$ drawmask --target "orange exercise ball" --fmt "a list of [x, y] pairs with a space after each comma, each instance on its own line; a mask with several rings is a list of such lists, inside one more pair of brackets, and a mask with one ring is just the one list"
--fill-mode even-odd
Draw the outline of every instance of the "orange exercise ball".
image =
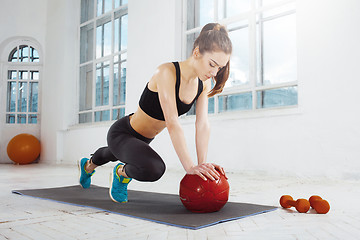
[[30, 134], [19, 134], [12, 138], [9, 142], [7, 146], [7, 153], [10, 159], [15, 162], [21, 164], [27, 164], [32, 162], [36, 160], [40, 154], [40, 143], [38, 139], [34, 136]]

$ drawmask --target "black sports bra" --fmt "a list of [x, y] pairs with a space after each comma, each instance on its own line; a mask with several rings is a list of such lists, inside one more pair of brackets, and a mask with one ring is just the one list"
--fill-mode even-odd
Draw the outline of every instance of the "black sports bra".
[[[140, 108], [147, 114], [155, 119], [164, 121], [165, 120], [163, 112], [160, 103], [159, 99], [158, 92], [154, 92], [148, 89], [148, 82], [141, 96], [139, 103]], [[198, 90], [197, 94], [193, 100], [190, 104], [183, 103], [179, 98], [180, 80], [180, 68], [178, 62], [173, 62], [176, 70], [176, 83], [175, 88], [176, 98], [176, 102], [178, 113], [178, 117], [188, 112], [192, 106], [203, 90], [203, 85], [202, 81], [198, 78]]]

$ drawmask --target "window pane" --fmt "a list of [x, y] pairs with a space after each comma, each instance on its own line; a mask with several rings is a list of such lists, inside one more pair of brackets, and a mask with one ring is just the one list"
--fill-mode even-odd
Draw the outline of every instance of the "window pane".
[[103, 36], [104, 42], [104, 55], [102, 56], [106, 56], [111, 54], [111, 43], [112, 35], [111, 22], [106, 22], [108, 23], [104, 24], [104, 38]]
[[20, 47], [19, 45], [19, 53], [20, 53], [19, 57], [19, 61], [22, 62], [28, 62], [29, 60], [29, 47], [25, 45], [21, 45]]
[[104, 121], [109, 121], [110, 119], [110, 110], [107, 110], [103, 111], [99, 111], [95, 112], [95, 122]]
[[101, 67], [96, 69], [96, 85], [95, 100], [95, 104], [96, 106], [100, 106], [101, 104], [102, 86], [102, 69]]
[[244, 93], [231, 95], [219, 96], [219, 112], [231, 111], [240, 110], [247, 110], [252, 109], [252, 96], [251, 92], [247, 92], [249, 93]]
[[118, 63], [116, 64], [114, 64], [114, 72], [113, 89], [113, 106], [117, 106], [120, 105], [120, 93], [121, 91], [120, 78], [119, 74], [120, 70], [120, 64]]
[[108, 13], [107, 12], [112, 10], [112, 0], [104, 0], [104, 13]]
[[79, 114], [79, 123], [85, 123], [92, 122], [92, 113], [81, 113], [83, 114]]
[[121, 50], [126, 50], [127, 48], [127, 41], [128, 25], [128, 15], [125, 15], [121, 17]]
[[79, 110], [81, 111], [86, 110], [90, 110], [92, 107], [92, 94], [93, 84], [92, 86], [93, 81], [93, 77], [92, 64], [87, 65], [80, 68], [80, 86], [79, 90], [80, 94], [79, 105]]
[[235, 16], [236, 15], [241, 14], [245, 12], [247, 12], [251, 10], [251, 0], [219, 0], [218, 3], [218, 13], [219, 19], [221, 19]]
[[36, 82], [30, 82], [29, 97], [29, 112], [37, 112], [38, 110], [38, 83]]
[[206, 0], [188, 0], [187, 5], [187, 29], [189, 29], [205, 25], [206, 24], [214, 21], [214, 1]]
[[109, 62], [105, 62], [106, 65], [104, 66], [103, 71], [103, 94], [102, 105], [109, 105], [109, 81], [110, 73]]
[[114, 21], [114, 51], [115, 53], [119, 51], [120, 48], [119, 47], [121, 43], [120, 42], [120, 19], [118, 18], [117, 17]]
[[261, 84], [265, 85], [288, 82], [297, 80], [297, 71], [296, 67], [297, 63], [296, 54], [296, 14], [291, 14], [286, 16], [273, 19], [263, 23], [263, 69], [262, 82], [258, 81], [258, 85]]
[[17, 62], [18, 60], [18, 54], [17, 47], [16, 47], [10, 52], [8, 60], [10, 62]]
[[127, 30], [128, 22], [127, 7], [115, 12], [114, 19], [115, 17], [114, 24], [114, 51], [116, 52], [122, 50], [126, 50], [127, 46]]
[[127, 60], [127, 52], [125, 52], [121, 54], [121, 59], [122, 61]]
[[39, 57], [38, 52], [35, 48], [31, 47], [30, 48], [30, 62], [39, 62]]
[[124, 61], [121, 65], [121, 69], [120, 82], [121, 87], [120, 90], [120, 104], [125, 104], [126, 98], [126, 76], [127, 66], [126, 68], [127, 63], [125, 62]]
[[81, 27], [80, 32], [80, 63], [83, 63], [89, 61], [93, 59], [93, 45], [94, 45], [93, 41], [93, 37], [94, 31], [93, 25], [92, 23], [85, 26]]
[[29, 79], [28, 71], [22, 70], [20, 71], [19, 72], [19, 79], [25, 80]]
[[103, 11], [103, 0], [97, 0], [97, 16], [98, 16], [102, 15]]
[[232, 41], [233, 45], [233, 51], [231, 56], [230, 73], [229, 79], [227, 81], [225, 87], [231, 87], [249, 84], [249, 51], [250, 53], [249, 46], [249, 31], [247, 22], [243, 22], [237, 24], [230, 29], [229, 36]]
[[116, 120], [121, 118], [125, 116], [125, 108], [122, 108], [118, 109], [113, 109], [113, 113], [112, 120]]
[[208, 99], [208, 113], [215, 113], [215, 104], [214, 97], [212, 97]]
[[31, 124], [36, 124], [37, 122], [37, 115], [35, 114], [29, 114], [28, 117], [28, 123]]
[[257, 94], [257, 108], [266, 108], [275, 107], [286, 106], [297, 105], [298, 101], [298, 96], [297, 87], [285, 87], [287, 88], [274, 89], [262, 91], [258, 91]]
[[81, 0], [81, 23], [83, 23], [93, 18], [94, 12], [94, 0]]
[[39, 71], [30, 71], [30, 79], [33, 80], [39, 80]]
[[103, 26], [101, 25], [96, 28], [96, 58], [99, 58], [103, 56], [102, 54], [102, 50], [103, 34]]
[[196, 0], [188, 0], [187, 3], [187, 29], [192, 29], [199, 25], [195, 23], [195, 16], [199, 14], [196, 14], [195, 11], [195, 4]]
[[7, 89], [7, 106], [6, 111], [9, 112], [15, 112], [16, 108], [16, 82], [8, 82]]
[[17, 79], [17, 71], [15, 70], [9, 70], [8, 73], [8, 79], [11, 80], [9, 79], [13, 80], [11, 79]]
[[18, 114], [17, 117], [17, 123], [20, 124], [26, 124], [26, 114]]
[[108, 61], [103, 63], [97, 64], [96, 77], [96, 97], [95, 95], [96, 100], [95, 102], [96, 106], [101, 106], [110, 104], [109, 103], [109, 63]]
[[25, 82], [19, 82], [18, 84], [19, 88], [18, 93], [18, 112], [26, 112], [27, 110], [27, 83]]
[[111, 22], [111, 18], [108, 16], [97, 21], [96, 36], [96, 58], [99, 58], [111, 54], [111, 45], [112, 33], [111, 26], [112, 26]]
[[6, 123], [13, 124], [15, 123], [15, 114], [7, 114], [6, 117]]

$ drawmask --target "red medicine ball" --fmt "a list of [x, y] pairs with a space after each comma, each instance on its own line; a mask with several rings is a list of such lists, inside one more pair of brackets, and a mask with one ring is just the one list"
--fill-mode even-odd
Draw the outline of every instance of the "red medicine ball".
[[184, 206], [189, 210], [193, 212], [200, 213], [206, 213], [218, 211], [227, 203], [229, 194], [229, 185], [224, 175], [221, 175], [220, 179], [212, 181], [209, 178], [205, 181], [197, 175], [192, 175], [186, 174], [180, 183], [180, 189], [179, 191], [180, 199]]

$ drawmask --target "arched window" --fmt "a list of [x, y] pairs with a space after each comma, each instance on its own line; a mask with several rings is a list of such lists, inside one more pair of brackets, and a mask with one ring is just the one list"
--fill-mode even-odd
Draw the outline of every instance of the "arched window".
[[14, 48], [9, 55], [8, 61], [11, 62], [39, 62], [39, 57], [38, 52], [34, 47], [26, 45], [21, 45]]
[[7, 70], [7, 78], [6, 117], [6, 124], [38, 124], [39, 115], [39, 91], [40, 69], [38, 64], [40, 60], [38, 52], [33, 46], [20, 44], [11, 50], [8, 57], [9, 66]]

